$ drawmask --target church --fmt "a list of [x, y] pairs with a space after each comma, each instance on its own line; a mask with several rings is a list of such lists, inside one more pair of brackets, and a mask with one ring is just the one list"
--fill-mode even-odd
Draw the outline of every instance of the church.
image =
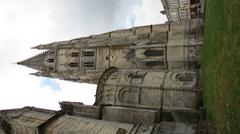
[[204, 2], [201, 0], [162, 0], [165, 11], [160, 12], [167, 15], [168, 21], [162, 24], [142, 26], [113, 31], [97, 35], [93, 35], [64, 41], [53, 42], [48, 44], [43, 44], [33, 47], [33, 49], [44, 50], [44, 52], [17, 63], [38, 71], [31, 75], [71, 81], [75, 82], [97, 84], [96, 99], [94, 105], [85, 105], [80, 102], [60, 102], [61, 110], [57, 111], [32, 107], [26, 107], [18, 109], [4, 110], [0, 110], [0, 134], [109, 134], [190, 134], [205, 133], [205, 129], [201, 125], [201, 121], [204, 120], [202, 109], [201, 72], [201, 49], [203, 45], [203, 32]]

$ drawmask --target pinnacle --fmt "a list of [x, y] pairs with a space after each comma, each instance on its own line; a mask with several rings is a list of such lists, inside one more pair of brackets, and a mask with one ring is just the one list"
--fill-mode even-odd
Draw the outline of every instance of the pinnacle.
[[48, 52], [48, 51], [41, 53], [35, 56], [29, 58], [25, 60], [18, 62], [17, 63], [18, 65], [22, 65], [36, 70], [42, 70], [44, 66], [44, 59]]

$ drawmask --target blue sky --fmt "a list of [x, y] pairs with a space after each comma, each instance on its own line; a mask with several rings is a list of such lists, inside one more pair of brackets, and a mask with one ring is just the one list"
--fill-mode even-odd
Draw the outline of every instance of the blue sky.
[[51, 87], [49, 88], [52, 89], [54, 91], [60, 91], [61, 90], [60, 86], [61, 85], [54, 80], [49, 78], [45, 78], [40, 82], [42, 83], [40, 83], [42, 87], [47, 86]]
[[50, 0], [0, 0], [0, 62], [1, 60], [0, 77], [1, 84], [0, 91], [0, 109], [17, 108], [19, 107], [30, 106], [53, 109], [59, 109], [58, 101], [75, 101], [90, 105], [95, 102], [96, 85], [86, 84], [82, 84], [39, 77], [29, 75], [29, 73], [33, 73], [37, 71], [25, 67], [12, 64], [21, 61], [38, 53], [42, 53], [40, 51], [29, 49], [32, 47], [41, 44], [50, 43], [56, 41], [67, 40], [79, 37], [102, 33], [124, 28], [129, 28], [135, 26], [163, 23], [166, 21], [166, 17], [161, 15], [160, 12], [162, 8], [160, 0], [103, 0], [105, 1], [99, 0]]
[[132, 17], [131, 18], [131, 27], [134, 27], [135, 25], [136, 17], [134, 16]]

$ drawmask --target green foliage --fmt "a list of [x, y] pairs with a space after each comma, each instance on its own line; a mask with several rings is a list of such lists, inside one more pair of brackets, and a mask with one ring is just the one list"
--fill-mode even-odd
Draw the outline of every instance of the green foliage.
[[225, 134], [240, 134], [240, 0], [207, 0], [206, 6], [205, 23], [204, 43], [203, 54], [203, 88], [204, 104], [207, 109], [207, 114], [208, 118], [217, 129], [218, 133]]

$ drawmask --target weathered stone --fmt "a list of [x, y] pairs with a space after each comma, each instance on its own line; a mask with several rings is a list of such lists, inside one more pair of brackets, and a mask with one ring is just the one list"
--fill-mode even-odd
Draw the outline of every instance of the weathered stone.
[[201, 54], [202, 38], [199, 28], [202, 24], [200, 19], [193, 20], [188, 20], [180, 22], [175, 22], [145, 26], [131, 28], [131, 29], [118, 30], [103, 34], [79, 38], [67, 41], [56, 42], [35, 47], [37, 49], [48, 49], [43, 53], [17, 63], [37, 70], [39, 71], [32, 75], [63, 79], [77, 82], [92, 83], [97, 84], [99, 79], [105, 70], [111, 67], [115, 67], [126, 70], [134, 70], [138, 69], [143, 70], [152, 69], [164, 71], [172, 71], [189, 69], [194, 71], [199, 63]]
[[106, 106], [108, 107], [104, 107], [102, 115], [104, 120], [108, 120], [118, 122], [130, 123], [134, 124], [147, 123], [151, 124], [156, 123], [156, 120], [158, 115], [158, 111], [156, 110], [139, 109], [133, 108], [120, 107], [116, 107]]
[[[199, 104], [201, 89], [201, 78], [199, 69], [201, 66], [201, 49], [203, 42], [203, 20], [198, 17], [198, 11], [193, 10], [199, 3], [193, 3], [188, 0], [162, 0], [169, 22], [162, 24], [149, 25], [114, 31], [102, 34], [78, 38], [66, 41], [54, 42], [49, 44], [36, 46], [35, 49], [46, 49], [47, 51], [18, 63], [25, 66], [35, 69], [40, 71], [32, 75], [63, 79], [77, 82], [81, 82], [98, 84], [96, 96], [96, 101], [93, 107], [79, 102], [60, 102], [61, 111], [54, 111], [29, 107], [21, 109], [16, 109], [0, 111], [0, 134], [16, 133], [17, 134], [37, 134], [41, 133], [52, 134], [156, 134], [195, 134], [198, 132], [203, 133], [207, 132], [203, 125], [198, 126], [199, 116]], [[203, 119], [203, 114], [200, 114], [200, 119]]]
[[[199, 2], [202, 0], [161, 0], [162, 3], [165, 10], [163, 13], [166, 14], [169, 22], [178, 21], [182, 21], [186, 20], [191, 19], [202, 17], [203, 17], [202, 15], [204, 11], [204, 5], [205, 4]], [[204, 4], [202, 5], [200, 4]]]

